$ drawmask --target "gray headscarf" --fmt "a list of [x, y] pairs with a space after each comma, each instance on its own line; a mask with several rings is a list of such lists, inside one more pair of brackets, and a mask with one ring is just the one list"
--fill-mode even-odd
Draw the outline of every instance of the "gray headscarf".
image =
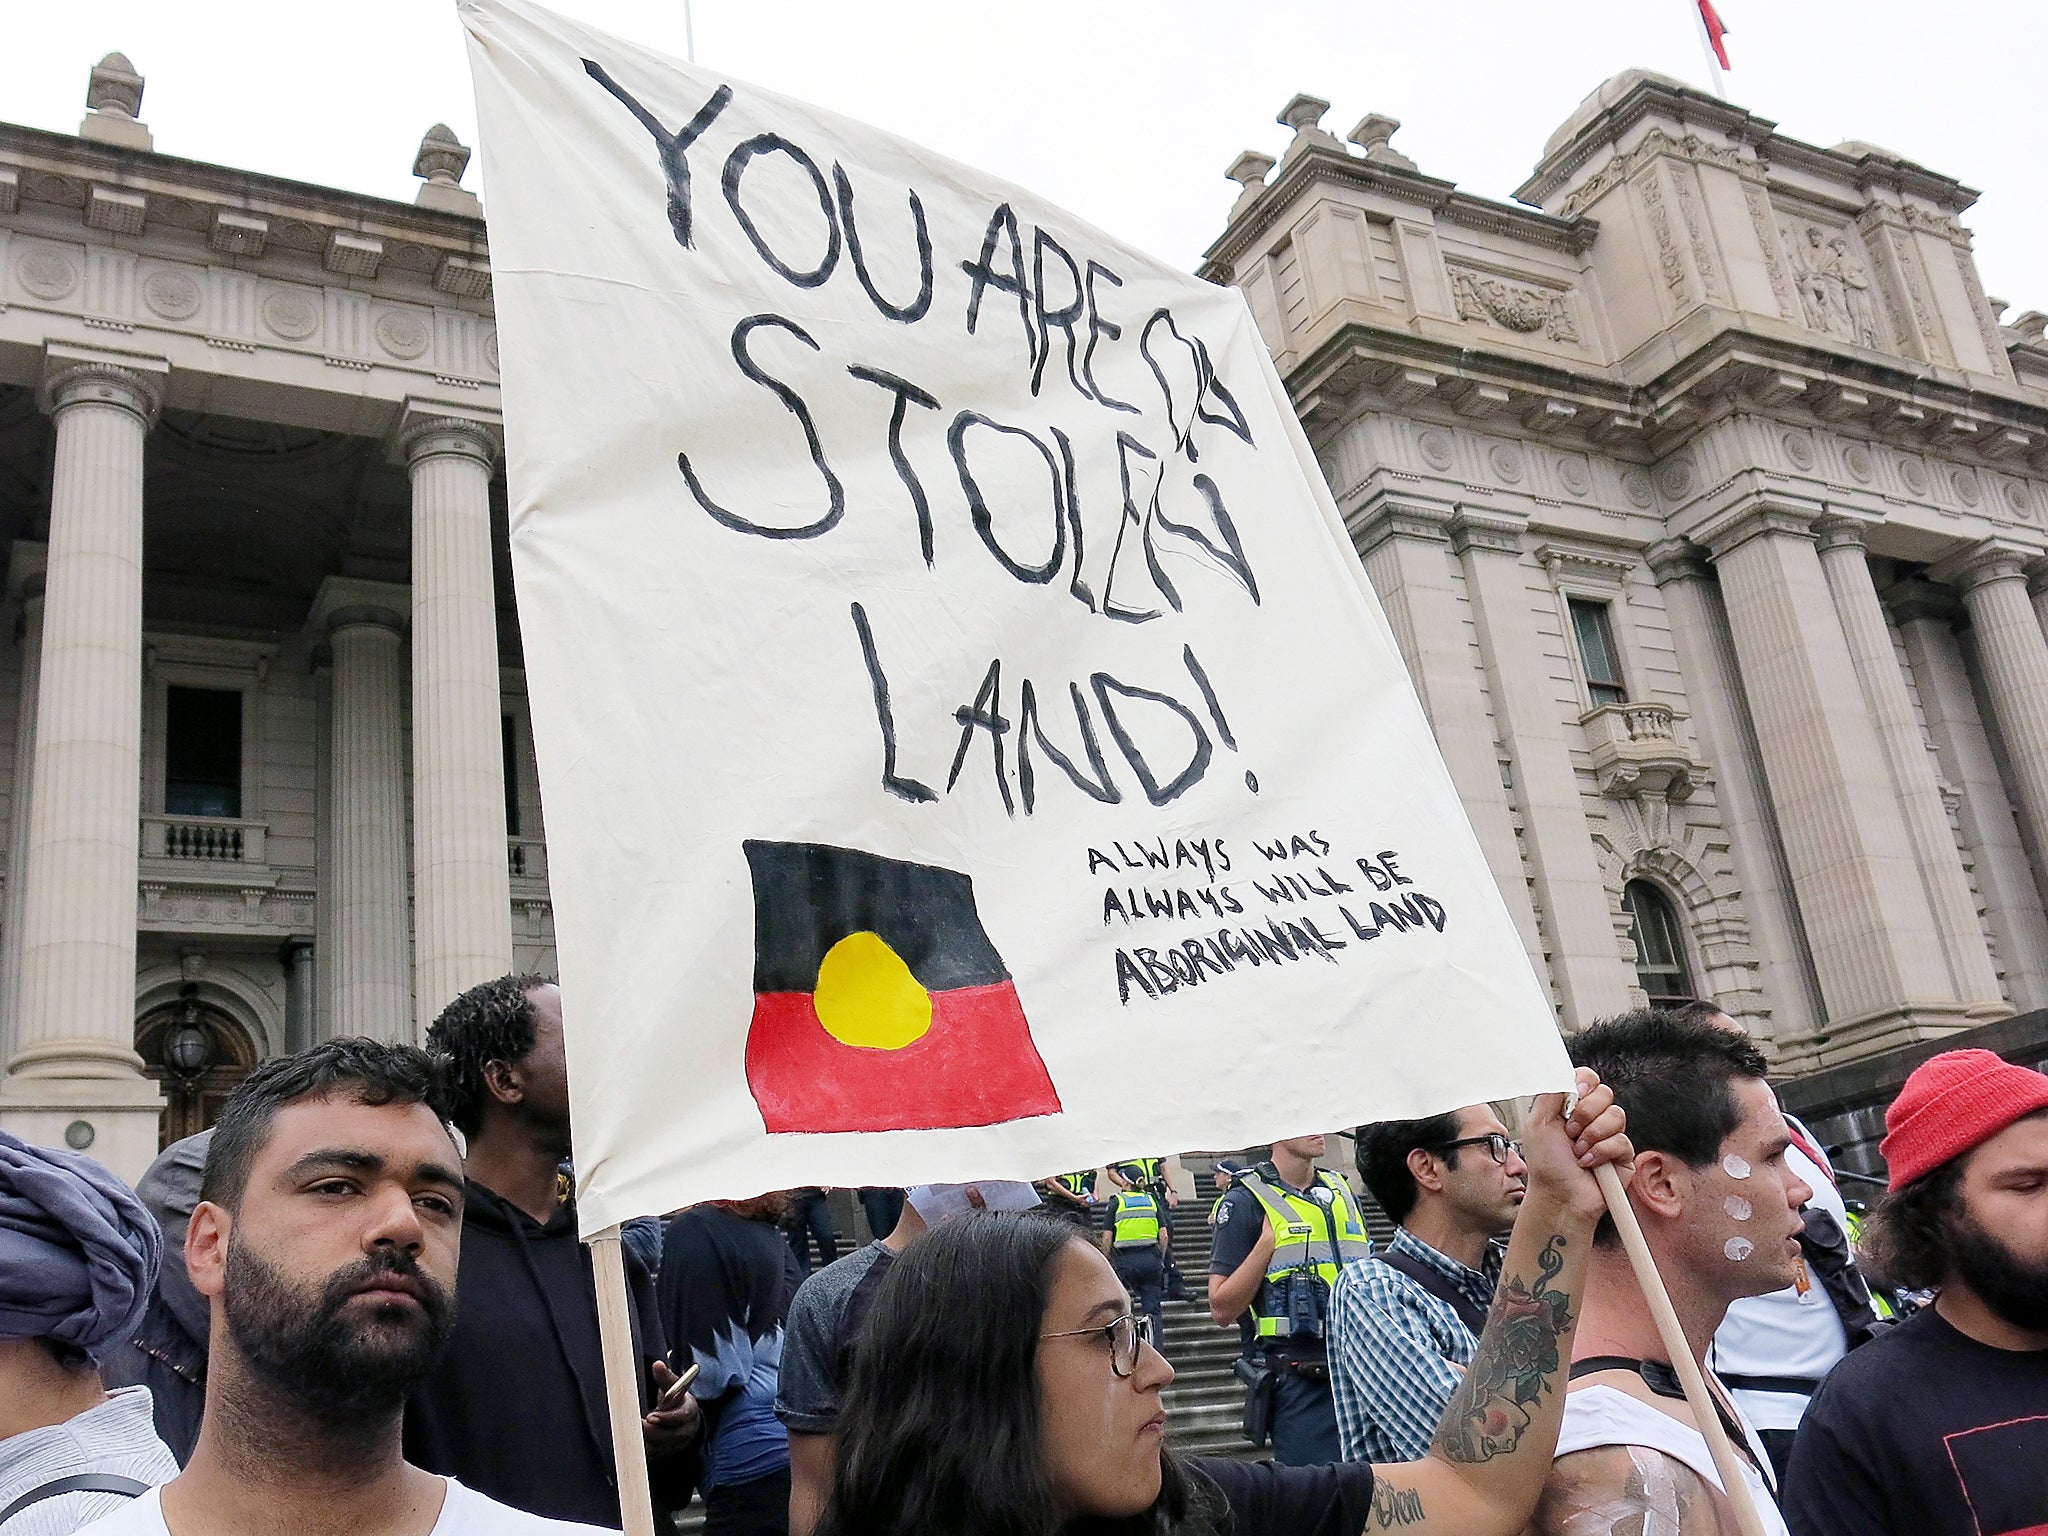
[[198, 1202], [204, 1168], [213, 1133], [211, 1129], [174, 1142], [162, 1152], [136, 1186], [136, 1193], [163, 1230], [164, 1254], [156, 1288], [185, 1332], [202, 1343], [209, 1337], [210, 1303], [193, 1288], [184, 1264], [184, 1246], [189, 1219]]
[[46, 1338], [93, 1353], [127, 1338], [145, 1307], [160, 1260], [162, 1237], [156, 1220], [123, 1182], [93, 1159], [72, 1152], [32, 1146], [0, 1130], [0, 1338]]

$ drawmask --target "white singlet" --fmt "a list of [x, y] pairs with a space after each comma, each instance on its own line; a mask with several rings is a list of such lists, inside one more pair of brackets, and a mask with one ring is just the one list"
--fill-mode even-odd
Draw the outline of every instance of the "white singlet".
[[[1556, 1455], [1616, 1445], [1639, 1446], [1663, 1453], [1684, 1464], [1716, 1489], [1726, 1492], [1705, 1440], [1697, 1429], [1616, 1388], [1603, 1385], [1573, 1386], [1567, 1396]], [[1790, 1536], [1769, 1483], [1747, 1463], [1741, 1468], [1768, 1536]], [[1757, 1465], [1769, 1466], [1764, 1450], [1745, 1421], [1741, 1427]]]

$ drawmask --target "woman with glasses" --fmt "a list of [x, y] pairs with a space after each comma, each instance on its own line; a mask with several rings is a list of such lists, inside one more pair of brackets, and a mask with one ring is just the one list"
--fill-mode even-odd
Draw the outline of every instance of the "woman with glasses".
[[1590, 1169], [1606, 1161], [1626, 1168], [1632, 1155], [1612, 1093], [1581, 1069], [1577, 1109], [1567, 1118], [1561, 1094], [1536, 1100], [1522, 1142], [1531, 1177], [1486, 1332], [1428, 1456], [1417, 1463], [1297, 1467], [1180, 1457], [1166, 1448], [1162, 1390], [1174, 1377], [1104, 1256], [1065, 1224], [1038, 1217], [966, 1217], [944, 1225], [907, 1251], [877, 1290], [841, 1413], [833, 1491], [816, 1536], [1336, 1536], [1395, 1528], [1416, 1536], [1516, 1536], [1534, 1512], [1556, 1445], [1565, 1374], [1594, 1227], [1605, 1208]]

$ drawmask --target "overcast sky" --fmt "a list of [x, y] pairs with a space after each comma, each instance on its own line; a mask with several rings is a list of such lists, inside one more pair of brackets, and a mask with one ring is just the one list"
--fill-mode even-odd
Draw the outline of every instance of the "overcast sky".
[[[1004, 6], [935, 0], [694, 0], [695, 55], [701, 64], [885, 127], [1020, 183], [1161, 257], [1190, 268], [1219, 231], [1233, 191], [1221, 171], [1245, 147], [1277, 154], [1288, 138], [1273, 115], [1298, 90], [1333, 101], [1325, 126], [1342, 136], [1370, 110], [1405, 122], [1394, 143], [1426, 172], [1505, 199], [1535, 165], [1547, 136], [1604, 77], [1636, 65], [1707, 83], [1691, 0], [1240, 0], [1045, 0]], [[13, 9], [0, 59], [0, 119], [75, 132], [92, 62], [122, 49], [148, 79], [143, 115], [164, 152], [407, 200], [418, 185], [408, 174], [420, 134], [438, 119], [475, 144], [472, 96], [453, 0], [351, 0], [335, 6], [271, 0], [73, 0]], [[1716, 0], [1730, 31], [1731, 97], [1794, 136], [1825, 146], [1853, 137], [1883, 145], [1984, 192], [1969, 215], [1987, 288], [2019, 309], [2048, 308], [2048, 200], [2039, 184], [2046, 133], [2035, 70], [2048, 51], [2048, 6], [2020, 0]], [[687, 50], [683, 0], [558, 0], [558, 10], [679, 57]]]

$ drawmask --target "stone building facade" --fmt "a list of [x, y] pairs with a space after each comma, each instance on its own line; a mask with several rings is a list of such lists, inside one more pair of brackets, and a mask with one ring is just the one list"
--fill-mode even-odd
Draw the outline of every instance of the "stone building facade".
[[1791, 1076], [2048, 1005], [2048, 366], [2041, 313], [2006, 322], [1981, 289], [1963, 216], [1973, 191], [1868, 143], [1821, 149], [1780, 136], [1771, 122], [1669, 79], [1633, 71], [1605, 83], [1552, 137], [1514, 205], [1476, 198], [1424, 173], [1391, 145], [1397, 122], [1369, 115], [1343, 143], [1320, 125], [1328, 103], [1299, 96], [1280, 115], [1294, 135], [1279, 159], [1247, 151], [1228, 171], [1243, 188], [1202, 272], [1242, 289], [1279, 366], [1395, 632], [1473, 823], [1566, 1029], [1648, 997], [1711, 994], [1764, 1040], [1778, 1072]]
[[469, 152], [438, 127], [421, 144], [415, 205], [358, 196], [157, 154], [140, 116], [144, 81], [116, 54], [92, 72], [88, 113], [77, 136], [0, 125], [0, 547], [8, 551], [0, 649], [0, 1061], [0, 1124], [33, 1138], [83, 1145], [132, 1178], [166, 1136], [197, 1128], [251, 1063], [329, 1033], [408, 1037], [459, 989], [508, 969], [552, 966], [551, 912], [505, 545], [495, 340], [482, 209], [459, 183]]
[[[1243, 289], [1309, 430], [1528, 949], [1568, 1028], [1647, 996], [1711, 993], [1754, 1029], [1789, 1075], [2048, 1005], [2048, 593], [2048, 347], [2038, 313], [2004, 325], [1977, 283], [1959, 184], [1866, 144], [1822, 150], [1779, 137], [1769, 122], [1656, 76], [1610, 81], [1554, 136], [1516, 206], [1468, 196], [1410, 164], [1376, 115], [1340, 143], [1305, 96], [1282, 113], [1295, 135], [1279, 160], [1247, 152], [1230, 171], [1243, 189], [1203, 271]], [[551, 909], [504, 529], [495, 337], [482, 210], [460, 183], [468, 152], [438, 127], [422, 141], [410, 205], [160, 155], [141, 120], [143, 80], [116, 54], [96, 69], [79, 135], [0, 125], [0, 838], [0, 1126], [84, 1146], [132, 1177], [166, 1137], [197, 1127], [254, 1061], [332, 1033], [411, 1037], [455, 991], [504, 970], [552, 967]]]

